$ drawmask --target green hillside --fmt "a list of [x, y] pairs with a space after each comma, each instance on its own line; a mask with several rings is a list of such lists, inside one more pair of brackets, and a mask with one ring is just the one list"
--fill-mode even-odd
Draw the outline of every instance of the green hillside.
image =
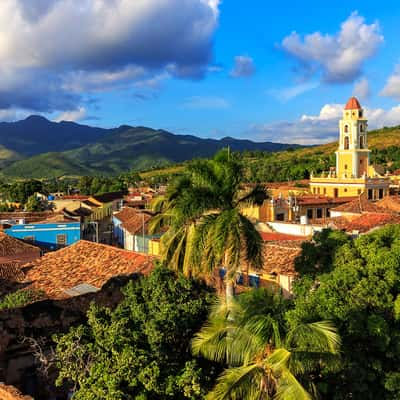
[[172, 164], [178, 163], [200, 157], [212, 157], [219, 149], [229, 146], [234, 151], [250, 150], [269, 151], [275, 151], [299, 146], [295, 145], [279, 144], [267, 142], [263, 143], [257, 143], [245, 140], [239, 140], [231, 138], [225, 138], [221, 140], [204, 139], [188, 135], [175, 135], [166, 131], [140, 127], [121, 126], [94, 142], [75, 149], [62, 152], [54, 152], [41, 154], [12, 163], [1, 171], [4, 176], [30, 178], [54, 177], [62, 175], [115, 175], [130, 170], [145, 170], [157, 168]]

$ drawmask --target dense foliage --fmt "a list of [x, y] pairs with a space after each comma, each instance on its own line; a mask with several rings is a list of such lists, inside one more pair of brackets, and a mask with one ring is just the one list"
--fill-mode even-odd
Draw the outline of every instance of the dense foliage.
[[362, 400], [375, 399], [400, 399], [400, 225], [393, 225], [381, 229], [352, 241], [345, 241], [336, 234], [337, 243], [332, 235], [324, 235], [329, 244], [321, 243], [315, 246], [316, 254], [320, 254], [322, 247], [330, 254], [322, 263], [316, 258], [308, 257], [304, 258], [303, 275], [296, 288], [297, 296], [289, 318], [293, 324], [327, 318], [332, 318], [339, 330], [343, 346], [343, 365], [340, 373], [326, 375], [320, 389], [324, 391], [323, 399], [350, 399]]
[[64, 380], [72, 382], [76, 389], [74, 400], [87, 400], [158, 399], [201, 399], [208, 388], [213, 375], [213, 368], [211, 364], [190, 355], [190, 339], [206, 318], [212, 295], [202, 284], [183, 277], [159, 266], [150, 276], [128, 284], [123, 291], [125, 298], [114, 311], [93, 305], [88, 314], [88, 324], [70, 329], [69, 333], [56, 339], [57, 345], [58, 365], [60, 369], [59, 384]]
[[19, 290], [17, 291], [6, 295], [2, 298], [0, 298], [0, 310], [9, 309], [20, 307], [24, 306], [35, 301], [42, 299], [44, 295], [41, 291], [27, 290]]
[[280, 295], [271, 293], [264, 289], [257, 289], [237, 296], [228, 309], [224, 300], [215, 306], [208, 322], [194, 338], [192, 344], [194, 353], [203, 355], [208, 359], [221, 362], [228, 366], [219, 377], [216, 385], [207, 397], [211, 400], [245, 400], [264, 399], [287, 400], [310, 400], [315, 393], [315, 379], [321, 371], [334, 371], [338, 369], [340, 358], [339, 354], [340, 340], [332, 323], [328, 321], [323, 321], [288, 325], [285, 320], [286, 303]]

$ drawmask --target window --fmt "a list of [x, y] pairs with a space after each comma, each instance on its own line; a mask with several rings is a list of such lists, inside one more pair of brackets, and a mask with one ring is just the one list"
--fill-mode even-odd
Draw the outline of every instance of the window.
[[360, 149], [363, 149], [364, 147], [364, 136], [360, 136]]
[[24, 239], [23, 240], [30, 243], [34, 243], [35, 241], [35, 236], [26, 236], [22, 238]]
[[249, 275], [249, 285], [250, 287], [259, 288], [260, 284], [260, 277], [256, 275]]
[[344, 188], [344, 192], [347, 192], [347, 188]]
[[344, 132], [347, 133], [348, 133], [348, 125], [345, 125], [344, 128]]
[[57, 234], [56, 238], [57, 244], [57, 246], [62, 247], [66, 246], [67, 242], [67, 235], [65, 234]]
[[322, 218], [323, 216], [323, 212], [322, 208], [317, 208], [316, 212], [316, 216], [317, 220], [318, 218]]
[[360, 125], [360, 132], [363, 132], [364, 130], [364, 126], [362, 125]]
[[307, 209], [307, 215], [308, 219], [312, 219], [313, 217], [313, 209]]
[[276, 215], [276, 220], [279, 221], [284, 221], [285, 214], [283, 213], [279, 213], [277, 214]]
[[349, 138], [347, 135], [344, 139], [344, 149], [347, 150], [349, 149]]
[[384, 193], [383, 189], [379, 189], [379, 199], [382, 199], [384, 194]]
[[330, 210], [328, 207], [326, 210], [326, 217], [329, 218], [330, 216]]
[[317, 194], [320, 194], [320, 188], [318, 186], [317, 190]]
[[362, 118], [363, 116], [363, 111], [361, 110], [359, 110], [359, 117]]
[[348, 166], [346, 163], [344, 166], [345, 171], [346, 169], [347, 171]]
[[338, 197], [338, 192], [339, 192], [338, 188], [334, 188], [334, 196], [335, 198]]
[[368, 189], [368, 199], [371, 200], [373, 199], [373, 190], [372, 189]]

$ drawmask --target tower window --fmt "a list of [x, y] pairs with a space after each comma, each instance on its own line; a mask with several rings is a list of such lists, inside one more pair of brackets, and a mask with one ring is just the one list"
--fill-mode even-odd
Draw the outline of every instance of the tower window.
[[362, 125], [360, 125], [360, 132], [363, 132], [364, 130], [364, 126]]
[[363, 149], [364, 147], [364, 136], [360, 136], [360, 149]]
[[347, 170], [348, 167], [346, 163], [344, 166], [345, 171], [346, 170]]
[[349, 138], [347, 135], [344, 139], [344, 149], [347, 150], [349, 149]]
[[359, 110], [359, 117], [362, 118], [363, 117], [363, 113], [362, 110]]
[[347, 133], [348, 133], [348, 125], [345, 125], [344, 128], [344, 132]]

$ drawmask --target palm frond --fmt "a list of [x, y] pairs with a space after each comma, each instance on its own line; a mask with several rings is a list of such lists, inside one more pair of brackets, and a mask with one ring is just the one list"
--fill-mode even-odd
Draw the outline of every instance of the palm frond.
[[280, 371], [280, 375], [277, 386], [277, 390], [273, 400], [312, 400], [312, 397], [296, 378], [289, 370], [284, 368], [284, 369]]
[[260, 384], [263, 374], [262, 368], [256, 364], [252, 364], [235, 368], [230, 368], [224, 371], [219, 377], [216, 385], [213, 389], [207, 396], [207, 400], [249, 400], [268, 399], [265, 392], [262, 398], [263, 393], [260, 390]]

